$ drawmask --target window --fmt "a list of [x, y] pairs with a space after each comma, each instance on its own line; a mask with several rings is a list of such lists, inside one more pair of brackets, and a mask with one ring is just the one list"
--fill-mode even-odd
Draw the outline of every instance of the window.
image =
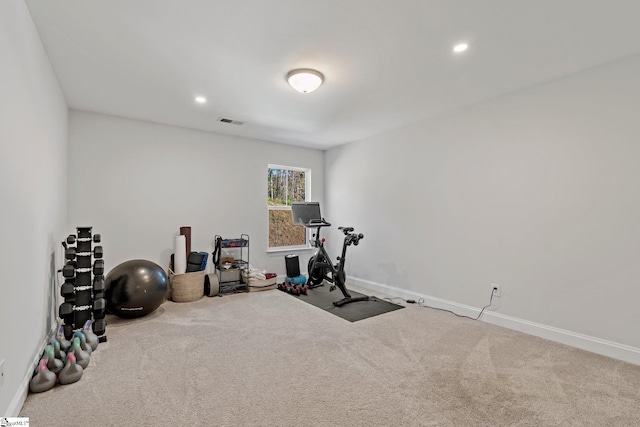
[[310, 200], [310, 190], [311, 170], [307, 169], [285, 166], [269, 165], [267, 180], [267, 201], [269, 220], [269, 249], [292, 248], [307, 248], [307, 232], [304, 226], [292, 223], [291, 205], [294, 202], [304, 202]]

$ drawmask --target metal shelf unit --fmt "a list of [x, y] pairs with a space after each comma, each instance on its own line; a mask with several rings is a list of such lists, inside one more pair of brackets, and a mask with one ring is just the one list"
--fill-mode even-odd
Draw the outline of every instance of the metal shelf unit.
[[246, 234], [241, 234], [240, 238], [224, 239], [217, 234], [214, 238], [214, 249], [213, 258], [218, 279], [219, 280], [220, 294], [240, 291], [249, 292], [248, 282], [244, 278], [245, 274], [249, 269], [249, 236]]

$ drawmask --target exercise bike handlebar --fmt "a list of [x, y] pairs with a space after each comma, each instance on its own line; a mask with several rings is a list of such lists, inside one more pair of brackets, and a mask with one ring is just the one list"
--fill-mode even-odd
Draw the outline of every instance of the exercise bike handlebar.
[[303, 224], [305, 227], [312, 228], [331, 226], [331, 223], [327, 222], [323, 217], [322, 219], [312, 219], [308, 222]]

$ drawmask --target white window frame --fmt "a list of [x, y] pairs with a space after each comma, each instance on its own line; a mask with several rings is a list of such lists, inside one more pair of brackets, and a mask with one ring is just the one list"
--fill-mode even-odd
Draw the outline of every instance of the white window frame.
[[[281, 169], [300, 172], [305, 172], [305, 201], [311, 201], [311, 169], [309, 168], [272, 164], [268, 164], [267, 173], [267, 179], [269, 175], [269, 170], [274, 169]], [[267, 251], [268, 253], [277, 252], [287, 252], [313, 249], [311, 245], [310, 233], [309, 230], [305, 230], [305, 244], [301, 245], [285, 246], [279, 246], [275, 247], [267, 246]], [[269, 234], [269, 212], [272, 210], [286, 210], [291, 211], [291, 206], [269, 206], [267, 203], [267, 237]], [[267, 245], [269, 244], [268, 239], [267, 240]]]

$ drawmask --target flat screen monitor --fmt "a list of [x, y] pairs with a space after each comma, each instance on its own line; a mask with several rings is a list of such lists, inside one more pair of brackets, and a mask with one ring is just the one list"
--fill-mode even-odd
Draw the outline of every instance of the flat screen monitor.
[[312, 220], [316, 219], [317, 220], [321, 219], [320, 208], [319, 202], [295, 202], [291, 204], [292, 210], [292, 219], [294, 224], [299, 224], [303, 225], [308, 223]]

